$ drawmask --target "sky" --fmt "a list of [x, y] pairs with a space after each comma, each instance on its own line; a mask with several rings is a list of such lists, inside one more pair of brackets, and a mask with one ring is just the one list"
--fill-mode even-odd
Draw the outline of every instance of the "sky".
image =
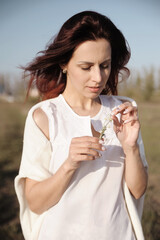
[[93, 10], [101, 13], [110, 18], [113, 22], [122, 32], [130, 45], [131, 51], [131, 59], [128, 65], [129, 68], [140, 70], [143, 68], [149, 68], [152, 66], [160, 70], [160, 0], [78, 0], [0, 0], [0, 73], [20, 73], [23, 71], [18, 67], [21, 65], [25, 65], [32, 60], [39, 51], [44, 50], [46, 45], [49, 41], [59, 30], [62, 24], [71, 16], [81, 11], [88, 10]]

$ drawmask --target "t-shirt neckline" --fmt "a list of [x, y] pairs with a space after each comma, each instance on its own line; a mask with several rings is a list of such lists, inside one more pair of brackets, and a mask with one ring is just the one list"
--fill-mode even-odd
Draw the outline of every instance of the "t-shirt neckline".
[[101, 103], [101, 107], [97, 114], [95, 116], [91, 117], [90, 115], [82, 116], [76, 113], [70, 106], [67, 102], [62, 94], [59, 95], [59, 96], [69, 111], [74, 115], [79, 118], [85, 118], [96, 119], [101, 113], [103, 109], [103, 100], [101, 96], [100, 94], [99, 97]]

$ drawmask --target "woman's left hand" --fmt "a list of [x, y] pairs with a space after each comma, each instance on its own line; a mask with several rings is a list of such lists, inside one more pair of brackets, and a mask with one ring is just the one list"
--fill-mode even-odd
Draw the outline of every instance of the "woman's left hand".
[[[131, 103], [127, 102], [125, 102], [112, 111], [112, 117], [114, 126], [114, 130], [118, 138], [121, 143], [124, 150], [125, 150], [125, 148], [135, 147], [137, 144], [138, 134], [139, 136], [140, 123], [138, 117], [138, 112], [137, 107], [133, 106]], [[120, 122], [118, 119], [116, 115], [119, 114], [120, 114]]]

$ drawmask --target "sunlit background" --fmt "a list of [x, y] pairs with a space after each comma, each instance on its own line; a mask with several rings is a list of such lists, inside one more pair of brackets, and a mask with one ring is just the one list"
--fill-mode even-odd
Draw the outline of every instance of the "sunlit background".
[[46, 45], [52, 37], [56, 34], [63, 23], [70, 17], [80, 11], [89, 10], [97, 11], [109, 17], [123, 33], [131, 48], [131, 58], [128, 66], [131, 70], [131, 75], [130, 79], [123, 82], [119, 88], [119, 94], [128, 96], [133, 98], [138, 102], [141, 125], [141, 129], [145, 147], [147, 160], [149, 164], [149, 182], [145, 200], [144, 211], [142, 223], [146, 240], [160, 240], [160, 189], [159, 185], [160, 181], [160, 147], [159, 143], [160, 139], [160, 41], [160, 0], [73, 0], [0, 0], [0, 113], [0, 167], [1, 171], [0, 178], [0, 239], [7, 240], [21, 240], [23, 239], [19, 223], [18, 210], [18, 203], [15, 194], [13, 184], [13, 180], [18, 171], [21, 156], [24, 124], [28, 109], [37, 101], [36, 92], [32, 92], [28, 102], [24, 104], [26, 89], [26, 84], [22, 76], [22, 71], [18, 66], [25, 65], [32, 60], [39, 51], [44, 50]]
[[88, 10], [94, 10], [108, 16], [123, 33], [128, 41], [131, 48], [132, 54], [131, 60], [129, 66], [133, 68], [140, 69], [143, 67], [149, 67], [152, 65], [155, 67], [159, 67], [160, 63], [160, 0], [112, 0], [82, 0], [78, 1], [72, 0], [24, 0], [0, 0], [0, 72], [20, 72], [17, 68], [20, 64], [25, 64], [33, 58], [37, 52], [44, 49], [46, 44], [57, 32], [62, 24], [71, 16], [79, 11]]

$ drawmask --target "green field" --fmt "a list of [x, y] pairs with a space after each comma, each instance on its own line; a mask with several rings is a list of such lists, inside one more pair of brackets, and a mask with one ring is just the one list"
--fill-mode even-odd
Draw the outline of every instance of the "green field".
[[[7, 240], [23, 240], [19, 223], [18, 210], [18, 202], [14, 190], [13, 181], [18, 171], [21, 155], [24, 123], [27, 112], [31, 105], [32, 104], [12, 103], [8, 103], [0, 100], [0, 108], [1, 112], [0, 123], [0, 167], [1, 171], [0, 178], [0, 187], [1, 191], [0, 198], [0, 239]], [[141, 122], [141, 129], [145, 147], [147, 160], [149, 165], [149, 182], [145, 200], [143, 219], [143, 226], [146, 240], [160, 240], [160, 174], [160, 117], [160, 100], [152, 102], [139, 102], [139, 114]]]
[[160, 240], [160, 129], [160, 101], [150, 103], [139, 103], [139, 112], [141, 123], [141, 129], [146, 153], [146, 157], [148, 162], [149, 168], [149, 179], [148, 188], [146, 194], [144, 209], [143, 220], [143, 227], [146, 239], [147, 240]]

